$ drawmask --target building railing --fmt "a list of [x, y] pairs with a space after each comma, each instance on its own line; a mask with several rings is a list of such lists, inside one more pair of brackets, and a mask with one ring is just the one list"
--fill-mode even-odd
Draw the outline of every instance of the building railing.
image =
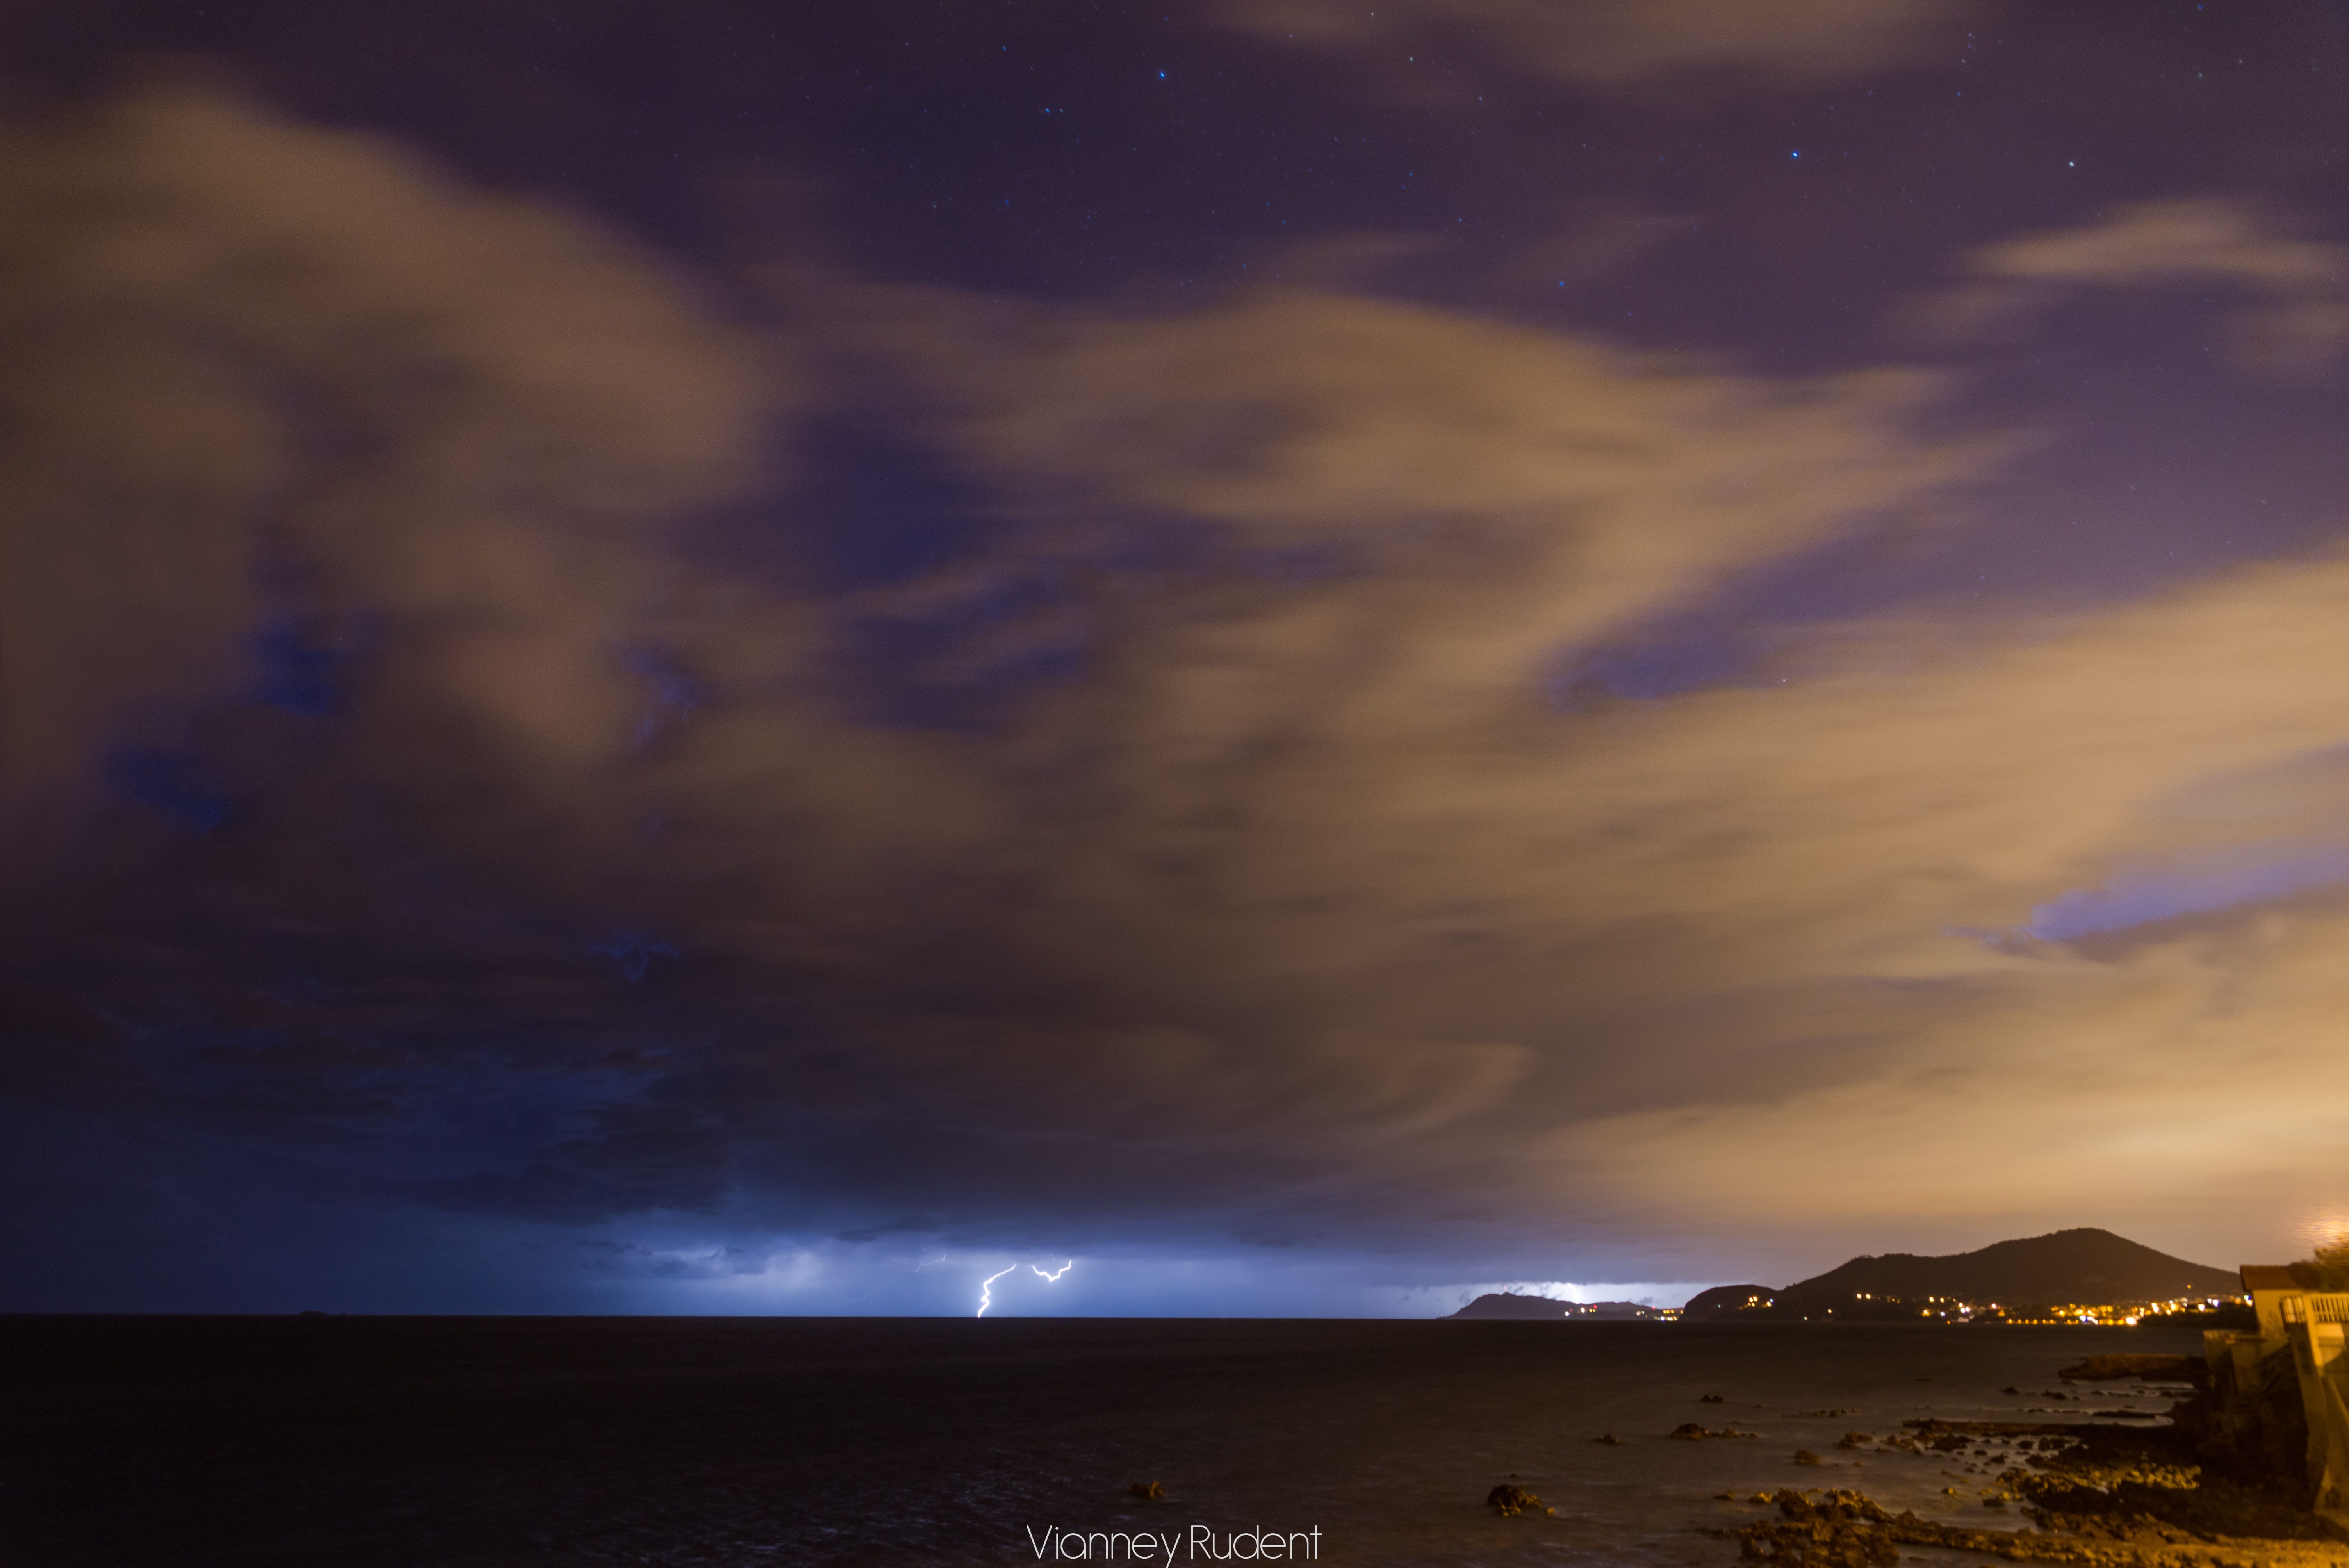
[[2280, 1303], [2283, 1320], [2292, 1323], [2349, 1324], [2349, 1294], [2309, 1293], [2284, 1295]]

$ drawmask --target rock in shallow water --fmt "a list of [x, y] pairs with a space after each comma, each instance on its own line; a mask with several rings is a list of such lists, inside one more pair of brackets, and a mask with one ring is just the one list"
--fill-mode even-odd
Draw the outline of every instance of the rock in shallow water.
[[1783, 1568], [1878, 1568], [1899, 1562], [1899, 1553], [1888, 1518], [1880, 1507], [1859, 1494], [1831, 1491], [1814, 1502], [1791, 1489], [1783, 1489], [1775, 1497], [1783, 1519], [1754, 1524], [1734, 1533], [1742, 1540], [1742, 1554], [1745, 1559], [1779, 1564]]
[[2123, 1378], [2192, 1380], [2203, 1375], [2205, 1369], [2202, 1357], [2174, 1355], [2119, 1354], [2095, 1354], [2058, 1371], [2058, 1377], [2095, 1381]]

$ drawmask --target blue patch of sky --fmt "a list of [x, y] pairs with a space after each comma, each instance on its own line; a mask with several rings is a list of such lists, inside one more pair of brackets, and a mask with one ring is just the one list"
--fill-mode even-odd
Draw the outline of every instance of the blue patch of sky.
[[633, 929], [623, 929], [605, 940], [589, 944], [589, 951], [611, 960], [617, 974], [629, 982], [640, 982], [649, 974], [657, 958], [678, 959], [679, 951], [671, 944], [657, 939], [648, 933]]
[[820, 426], [809, 437], [810, 467], [790, 508], [793, 535], [812, 542], [832, 588], [850, 592], [897, 585], [924, 577], [995, 540], [1007, 522], [988, 491], [936, 450], [842, 421]]
[[233, 807], [225, 793], [205, 778], [200, 760], [190, 752], [153, 748], [126, 748], [113, 753], [106, 769], [109, 785], [119, 795], [207, 833], [229, 820]]
[[2034, 909], [2023, 933], [2043, 940], [2062, 941], [2284, 897], [2349, 879], [2349, 846], [2299, 841], [2267, 844], [2157, 869], [2124, 872], [2100, 887], [2073, 890]]
[[624, 667], [645, 682], [646, 704], [633, 732], [633, 742], [641, 748], [657, 737], [660, 733], [700, 707], [706, 696], [706, 686], [660, 649], [640, 645], [623, 650], [620, 656]]
[[855, 616], [843, 626], [842, 647], [864, 690], [865, 716], [874, 722], [903, 727], [981, 730], [1002, 721], [1020, 701], [1040, 687], [1079, 680], [1088, 668], [1089, 645], [1081, 616], [1061, 620], [1054, 635], [1024, 642], [1015, 635], [998, 643], [1003, 633], [1031, 618], [1062, 615], [1074, 600], [1063, 570], [1054, 564], [1005, 572], [927, 614]]
[[269, 617], [249, 641], [254, 670], [253, 699], [264, 705], [305, 717], [326, 717], [341, 711], [344, 700], [342, 676], [354, 655], [352, 650], [326, 644], [300, 617], [281, 615]]
[[1578, 650], [1560, 659], [1544, 684], [1550, 706], [1569, 712], [1598, 699], [1659, 700], [1700, 688], [1734, 682], [1749, 673], [1754, 657], [1753, 640], [1744, 628], [1713, 621], [1680, 626], [1662, 626], [1651, 634], [1635, 636], [1616, 644]]

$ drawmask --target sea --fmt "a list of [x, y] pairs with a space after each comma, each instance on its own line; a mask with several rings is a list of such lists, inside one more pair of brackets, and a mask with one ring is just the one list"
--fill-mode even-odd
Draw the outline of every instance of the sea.
[[[2002, 1459], [1837, 1448], [1847, 1431], [1883, 1434], [1918, 1418], [2155, 1421], [2168, 1399], [2137, 1384], [2064, 1384], [2057, 1370], [2088, 1352], [2199, 1352], [2199, 1335], [2177, 1328], [1303, 1320], [26, 1316], [0, 1319], [0, 1566], [16, 1568], [454, 1568], [575, 1563], [744, 1568], [775, 1565], [1300, 1561], [1341, 1564], [1732, 1564], [1739, 1543], [1715, 1532], [1764, 1517], [1753, 1497], [1783, 1487], [1860, 1489], [1888, 1506], [1982, 1528], [2021, 1525], [1982, 1501]], [[1499, 1483], [1527, 1489], [1551, 1511], [1499, 1517], [1485, 1500]], [[1689, 1422], [1756, 1435], [1692, 1440], [1667, 1435]], [[1916, 1561], [1960, 1563], [1965, 1556], [1911, 1549]]]

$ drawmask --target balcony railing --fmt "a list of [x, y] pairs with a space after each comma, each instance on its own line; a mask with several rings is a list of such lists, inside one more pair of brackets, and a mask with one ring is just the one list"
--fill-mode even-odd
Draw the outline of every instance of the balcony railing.
[[2294, 1323], [2349, 1324], [2349, 1294], [2309, 1293], [2284, 1295], [2280, 1303], [2283, 1321]]

